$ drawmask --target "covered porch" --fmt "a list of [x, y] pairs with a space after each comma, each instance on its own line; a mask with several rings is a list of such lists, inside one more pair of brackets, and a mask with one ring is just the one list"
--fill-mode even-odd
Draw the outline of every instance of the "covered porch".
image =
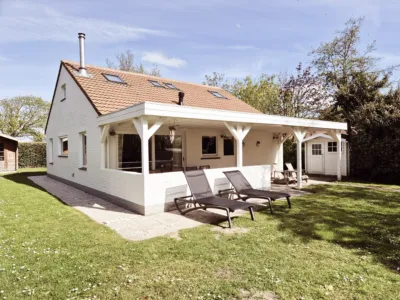
[[[114, 113], [98, 117], [98, 124], [101, 129], [101, 162], [100, 171], [126, 177], [121, 183], [121, 190], [127, 191], [126, 183], [132, 180], [132, 185], [137, 191], [131, 190], [130, 200], [139, 203], [144, 209], [143, 214], [150, 214], [170, 209], [174, 198], [190, 194], [182, 171], [194, 169], [204, 169], [211, 186], [215, 193], [230, 186], [223, 173], [223, 170], [240, 169], [251, 183], [258, 188], [270, 189], [273, 171], [283, 171], [283, 143], [291, 136], [295, 137], [297, 144], [297, 165], [302, 166], [301, 146], [306, 133], [311, 130], [324, 130], [336, 138], [340, 146], [340, 131], [346, 129], [346, 124], [322, 121], [207, 109], [145, 102]], [[298, 187], [302, 186], [301, 168], [297, 169]], [[124, 195], [115, 195], [124, 199]], [[340, 181], [340, 171], [337, 177]]]

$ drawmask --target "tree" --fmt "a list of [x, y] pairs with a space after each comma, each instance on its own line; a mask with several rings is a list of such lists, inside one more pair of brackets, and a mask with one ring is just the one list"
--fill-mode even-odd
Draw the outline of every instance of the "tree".
[[12, 98], [8, 98], [0, 100], [0, 131], [14, 137], [31, 137], [36, 141], [43, 141], [44, 135], [44, 128], [46, 123], [48, 112], [51, 104], [39, 97], [29, 96], [19, 96]]
[[254, 78], [250, 76], [246, 76], [243, 80], [235, 80], [234, 84], [231, 87], [231, 92], [240, 99], [247, 103], [261, 112], [267, 114], [279, 114], [279, 86], [275, 82], [275, 75], [270, 76], [266, 74], [262, 74], [259, 78]]
[[117, 53], [115, 56], [117, 60], [117, 64], [116, 64], [109, 59], [107, 57], [106, 62], [107, 66], [110, 68], [116, 69], [124, 71], [139, 73], [155, 76], [159, 77], [161, 76], [160, 71], [156, 65], [155, 64], [151, 70], [146, 70], [141, 62], [139, 65], [135, 65], [135, 61], [133, 52], [129, 50], [125, 52]]
[[280, 87], [280, 99], [279, 103], [280, 109], [280, 115], [304, 118], [313, 118], [318, 117], [321, 112], [330, 106], [330, 97], [323, 78], [317, 75], [312, 73], [311, 67], [303, 68], [301, 63], [299, 63], [296, 69], [296, 75], [289, 75], [286, 73], [281, 73], [279, 77]]
[[226, 90], [231, 92], [231, 86], [225, 78], [225, 74], [216, 72], [212, 72], [214, 73], [211, 75], [205, 75], [205, 81], [203, 81], [203, 84], [206, 85], [211, 86], [220, 87]]
[[[377, 58], [370, 55], [375, 49], [375, 42], [368, 44], [366, 48], [362, 51], [358, 49], [360, 41], [360, 31], [364, 20], [363, 18], [353, 19], [353, 18], [346, 22], [345, 27], [342, 31], [337, 32], [332, 41], [323, 43], [311, 52], [313, 59], [312, 63], [322, 78], [323, 78], [328, 89], [333, 98], [333, 106], [327, 109], [323, 114], [331, 119], [342, 120], [348, 122], [349, 129], [353, 127], [351, 115], [356, 112], [361, 103], [356, 103], [362, 99], [354, 97], [352, 89], [358, 84], [353, 82], [356, 78], [360, 79], [361, 74], [367, 73], [378, 74], [389, 76], [383, 71], [379, 71], [375, 69]], [[353, 130], [349, 130], [349, 137], [351, 140]]]
[[275, 81], [275, 76], [269, 76], [266, 74], [262, 74], [259, 78], [254, 78], [250, 76], [247, 76], [243, 79], [235, 79], [231, 82], [226, 81], [224, 74], [213, 72], [213, 75], [205, 75], [206, 80], [202, 83], [211, 86], [218, 86], [230, 92], [235, 96], [263, 113], [270, 114], [278, 114], [278, 104], [279, 88]]

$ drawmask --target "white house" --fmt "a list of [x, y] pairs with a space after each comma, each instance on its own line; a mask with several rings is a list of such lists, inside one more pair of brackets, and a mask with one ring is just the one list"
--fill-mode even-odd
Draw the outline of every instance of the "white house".
[[[271, 168], [283, 171], [283, 143], [289, 135], [294, 135], [299, 143], [298, 165], [301, 165], [301, 145], [307, 130], [324, 130], [331, 133], [340, 142], [341, 138], [340, 131], [347, 129], [347, 124], [341, 123], [267, 115], [261, 113], [222, 89], [218, 88], [117, 70], [85, 65], [84, 48], [85, 34], [79, 34], [80, 46], [80, 63], [65, 61], [61, 62], [46, 129], [48, 176], [64, 182], [142, 214], [152, 214], [169, 209], [175, 197], [188, 195], [186, 182], [182, 169], [205, 167], [208, 179], [215, 192], [230, 185], [221, 171], [228, 169], [240, 169], [255, 187], [270, 188]], [[300, 179], [298, 185], [303, 185]]]
[[305, 147], [305, 171], [310, 174], [333, 175], [337, 175], [337, 162], [340, 149], [341, 160], [341, 166], [340, 168], [342, 176], [348, 176], [349, 159], [348, 144], [346, 140], [342, 139], [340, 148], [338, 146], [338, 142], [330, 135], [322, 133], [318, 133], [304, 139]]

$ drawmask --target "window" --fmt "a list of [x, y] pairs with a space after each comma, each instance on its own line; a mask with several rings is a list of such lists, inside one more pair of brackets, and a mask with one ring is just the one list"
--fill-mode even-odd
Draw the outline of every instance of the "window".
[[68, 137], [60, 137], [60, 150], [59, 155], [62, 156], [68, 156]]
[[158, 81], [150, 80], [149, 81], [152, 85], [156, 87], [160, 87], [165, 88], [163, 85], [161, 85]]
[[4, 161], [4, 143], [0, 143], [0, 161]]
[[50, 138], [48, 144], [48, 163], [52, 164], [53, 162], [53, 140], [54, 139]]
[[66, 100], [66, 84], [64, 84], [61, 86], [62, 94], [62, 99], [59, 101], [63, 101]]
[[328, 142], [328, 152], [337, 152], [337, 142]]
[[217, 141], [216, 136], [203, 136], [202, 139], [202, 154], [205, 155], [216, 155], [217, 153]]
[[232, 138], [224, 138], [224, 156], [230, 156], [234, 155], [234, 139]]
[[116, 83], [126, 84], [126, 82], [118, 76], [116, 75], [107, 74], [103, 74], [103, 75], [108, 81]]
[[322, 155], [322, 144], [312, 144], [312, 155]]
[[218, 98], [224, 99], [228, 99], [226, 97], [222, 95], [218, 92], [213, 91], [209, 91], [211, 94]]
[[178, 88], [172, 84], [170, 83], [164, 83], [166, 87], [167, 86], [169, 89], [173, 89], [178, 90]]
[[81, 134], [80, 132], [80, 150], [81, 148], [80, 157], [80, 163], [81, 167], [86, 168], [87, 166], [87, 137], [86, 132], [82, 132]]

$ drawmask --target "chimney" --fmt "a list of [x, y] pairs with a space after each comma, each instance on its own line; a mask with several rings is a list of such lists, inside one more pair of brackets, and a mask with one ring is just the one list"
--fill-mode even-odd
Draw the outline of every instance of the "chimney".
[[82, 76], [88, 77], [88, 74], [86, 70], [85, 63], [85, 34], [83, 33], [78, 33], [79, 42], [80, 54], [80, 61], [79, 74]]
[[183, 106], [184, 94], [185, 96], [184, 92], [179, 92], [178, 95], [179, 99], [178, 104], [182, 106]]

